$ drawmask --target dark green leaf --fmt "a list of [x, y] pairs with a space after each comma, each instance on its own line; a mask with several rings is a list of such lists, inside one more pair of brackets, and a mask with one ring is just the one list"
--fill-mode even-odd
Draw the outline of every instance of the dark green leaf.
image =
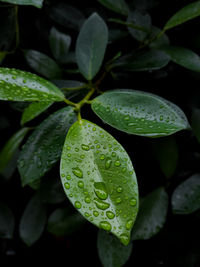
[[28, 128], [22, 128], [13, 135], [6, 143], [0, 152], [0, 173], [3, 174], [5, 170], [9, 163], [15, 155], [18, 150], [19, 147], [25, 136], [29, 130]]
[[200, 209], [200, 174], [195, 174], [186, 180], [177, 187], [173, 193], [172, 198], [172, 205], [173, 213], [178, 214], [189, 214], [199, 209]]
[[190, 70], [200, 72], [200, 58], [197, 54], [190, 50], [182, 47], [170, 46], [166, 47], [163, 47], [162, 50], [164, 52], [170, 57], [172, 61]]
[[152, 49], [146, 52], [136, 55], [125, 56], [116, 61], [113, 65], [113, 67], [121, 67], [119, 68], [125, 71], [147, 71], [160, 69], [166, 66], [169, 62], [170, 61], [170, 57], [165, 53], [161, 51]]
[[11, 239], [13, 236], [14, 229], [15, 223], [14, 216], [12, 212], [5, 204], [1, 203], [0, 204], [0, 238], [4, 238]]
[[55, 59], [62, 63], [65, 63], [71, 43], [71, 38], [70, 36], [63, 33], [62, 33], [55, 28], [53, 27], [50, 32], [50, 40], [49, 38], [50, 43], [50, 47]]
[[109, 29], [109, 38], [108, 43], [110, 44], [116, 41], [123, 39], [128, 36], [128, 33], [126, 31], [119, 29]]
[[108, 31], [107, 27], [105, 23], [102, 19], [97, 13], [93, 13], [87, 20], [83, 25], [79, 34], [76, 45], [76, 55], [77, 63], [82, 74], [87, 80], [92, 80], [100, 69], [104, 56], [106, 48], [108, 41]]
[[[150, 32], [151, 28], [151, 16], [150, 18], [149, 14], [144, 14], [137, 10], [132, 11], [134, 12], [130, 12], [127, 21], [128, 23], [132, 23], [134, 25], [141, 27], [141, 30], [138, 30], [131, 27], [128, 27], [128, 29], [131, 35], [137, 40], [141, 42], [143, 42], [146, 38]], [[143, 29], [145, 30], [142, 30]]]
[[55, 84], [64, 91], [77, 90], [82, 89], [84, 87], [85, 83], [79, 81], [71, 80], [55, 80], [53, 81], [54, 83]]
[[126, 247], [122, 244], [119, 241], [115, 236], [109, 234], [102, 230], [99, 230], [98, 235], [97, 244], [98, 254], [102, 264], [105, 267], [118, 267], [122, 266], [126, 263], [130, 256], [132, 251], [132, 245], [131, 243], [127, 246]]
[[39, 115], [44, 111], [50, 107], [53, 103], [54, 102], [35, 102], [33, 103], [32, 103], [26, 108], [22, 114], [21, 123], [22, 125], [28, 122], [33, 119]]
[[174, 173], [176, 169], [178, 161], [178, 147], [175, 138], [171, 136], [164, 138], [155, 140], [152, 144], [153, 146], [153, 150], [156, 158], [159, 163], [161, 169], [167, 178], [170, 178]]
[[132, 231], [132, 240], [143, 239], [148, 239], [158, 233], [163, 226], [166, 220], [166, 218], [168, 207], [168, 196], [164, 188], [159, 188], [149, 194], [144, 198], [141, 200], [140, 205], [138, 216], [135, 224]]
[[43, 0], [0, 0], [2, 2], [9, 3], [17, 5], [29, 5], [34, 6], [38, 8], [42, 8], [43, 2]]
[[61, 75], [61, 70], [60, 68], [55, 61], [48, 56], [38, 51], [34, 50], [29, 50], [25, 52], [25, 57], [28, 64], [34, 71], [47, 78], [51, 79], [55, 79], [60, 77]]
[[46, 207], [42, 203], [38, 195], [35, 195], [28, 203], [21, 218], [19, 228], [19, 233], [20, 237], [27, 246], [30, 246], [38, 240], [42, 234], [43, 231], [45, 226], [46, 220]]
[[102, 5], [111, 10], [122, 15], [128, 16], [129, 11], [129, 7], [128, 6], [124, 0], [98, 0]]
[[168, 36], [164, 33], [160, 36], [158, 37], [160, 38], [156, 38], [157, 35], [161, 33], [161, 30], [158, 28], [154, 26], [152, 26], [151, 33], [149, 39], [154, 39], [149, 45], [149, 47], [155, 49], [165, 46], [169, 46], [170, 41], [169, 40]]
[[149, 137], [155, 137], [166, 136], [174, 133], [181, 130], [189, 128], [188, 122], [183, 112], [180, 108], [168, 101], [160, 97], [150, 93], [134, 90], [123, 89], [119, 90], [115, 90], [107, 92], [95, 98], [92, 102], [92, 109], [101, 119], [115, 128], [124, 132]]
[[200, 109], [194, 109], [192, 113], [191, 124], [193, 131], [199, 143], [200, 143]]
[[47, 228], [48, 231], [56, 236], [60, 236], [69, 235], [75, 232], [81, 228], [86, 221], [83, 216], [78, 213], [79, 212], [73, 213], [71, 213], [69, 209], [65, 208], [58, 208], [51, 214], [48, 221]]
[[86, 120], [80, 122], [76, 122], [70, 129], [66, 138], [62, 154], [60, 172], [64, 190], [66, 194], [72, 203], [85, 218], [97, 226], [111, 232], [119, 238], [123, 244], [127, 245], [129, 242], [130, 231], [134, 223], [137, 214], [138, 206], [138, 192], [136, 176], [130, 159], [123, 147], [108, 133], [98, 126]]
[[190, 4], [186, 6], [181, 9], [170, 18], [165, 25], [164, 29], [167, 30], [183, 23], [188, 21], [189, 20], [193, 19], [198, 16], [200, 15], [200, 1], [195, 1], [197, 2], [190, 3]]
[[54, 85], [45, 79], [41, 78], [34, 74], [14, 69], [4, 68], [0, 68], [0, 100], [25, 101], [63, 101], [64, 97], [63, 93]]
[[51, 169], [53, 165], [57, 162], [60, 157], [62, 149], [66, 134], [69, 128], [74, 122], [76, 120], [76, 116], [74, 112], [72, 107], [66, 107], [56, 112], [50, 116], [44, 121], [39, 125], [29, 138], [23, 147], [19, 158], [18, 167], [21, 177], [22, 184], [25, 185], [38, 179]]
[[153, 7], [158, 3], [157, 0], [134, 0], [130, 1], [133, 3], [134, 8], [141, 10], [147, 10]]

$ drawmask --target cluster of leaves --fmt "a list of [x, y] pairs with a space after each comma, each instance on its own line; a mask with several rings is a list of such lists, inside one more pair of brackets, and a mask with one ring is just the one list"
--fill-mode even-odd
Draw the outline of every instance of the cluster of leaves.
[[[147, 74], [153, 77], [166, 75], [166, 70], [170, 65], [188, 70], [191, 76], [200, 71], [200, 58], [195, 52], [178, 44], [171, 45], [167, 32], [193, 19], [200, 15], [200, 1], [193, 2], [183, 7], [168, 19], [162, 28], [153, 25], [150, 13], [158, 3], [157, 1], [140, 1], [106, 0], [99, 0], [93, 7], [82, 12], [76, 7], [61, 2], [53, 3], [40, 0], [4, 0], [2, 6], [2, 14], [10, 14], [9, 22], [4, 28], [9, 34], [2, 33], [0, 80], [0, 100], [13, 102], [10, 107], [22, 110], [21, 119], [21, 128], [4, 144], [0, 153], [0, 171], [3, 183], [10, 184], [18, 169], [22, 186], [30, 186], [32, 193], [19, 222], [19, 237], [29, 246], [35, 243], [41, 236], [45, 229], [56, 236], [66, 236], [76, 231], [88, 221], [100, 228], [97, 240], [98, 255], [103, 266], [122, 266], [127, 262], [132, 252], [132, 242], [149, 239], [157, 234], [165, 226], [169, 204], [169, 193], [171, 198], [170, 205], [174, 214], [191, 214], [200, 209], [199, 195], [200, 175], [196, 170], [184, 173], [177, 172], [179, 149], [174, 135], [183, 130], [187, 130], [192, 137], [200, 141], [200, 110], [192, 107], [192, 117], [188, 120], [183, 110], [160, 93], [155, 94], [148, 88], [142, 90], [134, 86], [131, 78], [141, 74], [140, 78]], [[135, 172], [130, 157], [120, 143], [130, 133], [132, 140], [139, 138], [159, 138], [149, 141], [152, 153], [166, 179], [156, 185], [139, 199], [138, 187], [140, 183], [139, 167]], [[30, 5], [40, 9], [46, 13], [50, 20], [47, 37], [48, 52], [44, 53], [26, 46], [20, 28], [20, 5]], [[2, 201], [0, 209], [0, 236], [5, 239], [12, 239], [15, 227], [15, 218], [10, 208]], [[53, 169], [60, 162], [60, 180], [54, 178]], [[22, 66], [13, 63], [18, 52], [23, 59]], [[59, 205], [50, 215], [47, 209], [48, 203]], [[107, 131], [116, 131], [122, 132], [121, 141], [116, 135], [116, 139]], [[115, 86], [127, 78], [129, 86]], [[98, 117], [108, 125], [98, 126], [89, 120], [101, 123]], [[176, 174], [177, 179], [175, 187], [172, 179]], [[42, 114], [51, 114], [41, 121]], [[124, 40], [129, 41], [128, 46], [124, 48]], [[68, 200], [67, 207], [61, 204], [66, 203], [66, 195]], [[134, 150], [131, 142], [128, 149]], [[92, 116], [88, 111], [91, 104]], [[34, 121], [40, 121], [36, 127]], [[30, 73], [29, 67], [35, 74]]]

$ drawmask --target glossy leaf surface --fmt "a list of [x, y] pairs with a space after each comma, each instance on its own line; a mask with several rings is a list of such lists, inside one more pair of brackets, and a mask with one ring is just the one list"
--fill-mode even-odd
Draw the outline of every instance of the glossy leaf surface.
[[135, 223], [134, 227], [132, 231], [132, 238], [133, 240], [142, 239], [148, 239], [158, 233], [163, 226], [166, 220], [166, 218], [168, 207], [168, 196], [164, 188], [159, 188], [154, 191], [150, 193], [144, 198], [141, 200], [140, 205], [138, 216]]
[[129, 12], [129, 8], [125, 1], [123, 0], [98, 0], [98, 2], [99, 2], [107, 8], [113, 11], [122, 15], [123, 15], [127, 16]]
[[26, 72], [20, 70], [5, 68], [0, 68], [0, 100], [19, 101], [63, 101], [64, 97], [63, 93], [54, 85], [50, 82], [34, 74]]
[[137, 214], [138, 206], [138, 191], [135, 173], [130, 159], [123, 147], [108, 133], [98, 126], [86, 120], [82, 120], [82, 124], [76, 122], [70, 129], [67, 135], [62, 153], [60, 171], [61, 178], [65, 192], [72, 203], [85, 218], [97, 226], [112, 233], [118, 237], [126, 246], [129, 242], [130, 231], [134, 223]]
[[200, 196], [200, 174], [195, 174], [186, 180], [177, 187], [173, 193], [172, 198], [172, 207], [173, 213], [178, 214], [189, 214], [199, 209], [200, 209], [200, 200], [199, 202]]
[[106, 48], [108, 41], [108, 30], [106, 25], [102, 18], [96, 13], [93, 13], [87, 20], [83, 25], [77, 39], [76, 48], [76, 57], [78, 66], [80, 71], [84, 77], [88, 80], [92, 80], [100, 69], [104, 56]]
[[126, 263], [130, 256], [132, 251], [132, 246], [131, 242], [127, 247], [120, 243], [120, 241], [114, 236], [109, 234], [102, 230], [99, 230], [98, 234], [97, 243], [98, 254], [102, 264], [105, 267], [113, 267], [122, 266]]
[[181, 130], [188, 128], [188, 122], [183, 112], [177, 106], [166, 100], [160, 97], [153, 94], [134, 90], [122, 89], [120, 90], [115, 90], [107, 92], [95, 98], [92, 102], [92, 108], [95, 113], [104, 121], [110, 125], [117, 129], [128, 133], [150, 137], [157, 137], [169, 135]]
[[17, 5], [29, 5], [34, 6], [38, 8], [42, 8], [43, 2], [43, 0], [1, 0], [1, 2], [9, 3]]
[[69, 128], [74, 122], [76, 120], [76, 116], [74, 112], [72, 107], [66, 107], [54, 113], [41, 123], [31, 135], [23, 147], [20, 155], [18, 163], [18, 167], [21, 177], [22, 184], [25, 185], [30, 183], [38, 179], [43, 176], [46, 172], [50, 170], [53, 165], [57, 162], [60, 157], [62, 149], [66, 134]]
[[5, 204], [1, 203], [0, 204], [0, 238], [5, 238], [10, 239], [14, 236], [13, 235], [15, 223], [14, 216], [11, 210]]

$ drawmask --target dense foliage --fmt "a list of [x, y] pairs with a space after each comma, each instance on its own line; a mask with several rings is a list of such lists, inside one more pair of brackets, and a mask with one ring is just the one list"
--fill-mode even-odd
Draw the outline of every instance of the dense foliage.
[[0, 181], [1, 185], [0, 210], [0, 252], [2, 265], [26, 262], [26, 257], [37, 264], [39, 260], [47, 264], [55, 260], [60, 263], [67, 260], [72, 265], [103, 266], [107, 267], [159, 265], [170, 266], [199, 266], [200, 262], [199, 250], [200, 194], [199, 146], [200, 138], [200, 95], [199, 91], [200, 53], [200, 40], [198, 30], [200, 23], [200, 1], [192, 1], [130, 0], [66, 1], [42, 0], [2, 0], [0, 6], [0, 101], [1, 105], [0, 122], [1, 137], [0, 142]]

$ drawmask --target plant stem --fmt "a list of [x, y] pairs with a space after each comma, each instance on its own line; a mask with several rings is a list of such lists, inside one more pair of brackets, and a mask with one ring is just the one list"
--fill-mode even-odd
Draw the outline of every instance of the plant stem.
[[64, 101], [67, 105], [72, 106], [77, 108], [77, 105], [79, 105], [65, 98]]
[[148, 33], [150, 32], [145, 28], [141, 26], [134, 24], [130, 22], [125, 22], [119, 19], [112, 18], [111, 17], [108, 21], [120, 24], [126, 26], [130, 28], [132, 28], [136, 30], [142, 31]]

